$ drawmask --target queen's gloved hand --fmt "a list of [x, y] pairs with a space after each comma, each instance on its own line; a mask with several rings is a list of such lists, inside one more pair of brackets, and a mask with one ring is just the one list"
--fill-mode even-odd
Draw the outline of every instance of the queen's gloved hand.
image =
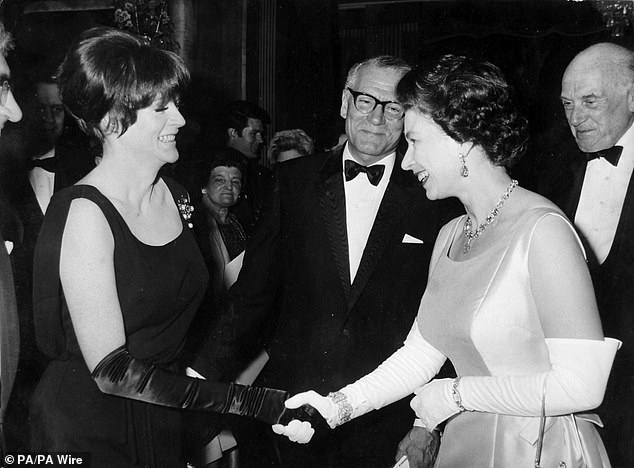
[[291, 441], [304, 444], [310, 442], [316, 431], [321, 432], [325, 431], [327, 425], [333, 428], [336, 426], [337, 407], [331, 399], [320, 395], [314, 391], [309, 391], [300, 393], [286, 400], [284, 404], [287, 409], [296, 411], [290, 411], [287, 413], [295, 418], [287, 422], [281, 420], [281, 424], [276, 424], [272, 426], [272, 430], [277, 434], [288, 437]]
[[435, 429], [437, 425], [448, 419], [461, 411], [454, 397], [453, 385], [454, 379], [434, 379], [425, 385], [415, 390], [416, 396], [411, 400], [410, 405], [422, 423], [424, 427], [431, 431]]

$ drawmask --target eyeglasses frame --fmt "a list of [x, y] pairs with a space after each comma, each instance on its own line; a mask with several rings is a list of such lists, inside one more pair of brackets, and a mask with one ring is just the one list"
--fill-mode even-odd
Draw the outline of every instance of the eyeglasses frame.
[[[384, 116], [389, 120], [401, 120], [404, 116], [404, 108], [401, 115], [401, 116], [397, 118], [390, 118], [385, 112], [385, 106], [389, 104], [397, 104], [402, 107], [401, 104], [396, 101], [389, 100], [385, 101], [382, 101], [368, 93], [356, 91], [349, 87], [346, 87], [346, 90], [352, 95], [353, 99], [353, 103], [356, 109], [360, 112], [365, 115], [369, 115], [375, 110], [378, 105], [382, 106]], [[374, 105], [369, 112], [364, 112], [359, 109], [356, 102], [358, 96], [365, 96], [370, 98], [374, 100]]]

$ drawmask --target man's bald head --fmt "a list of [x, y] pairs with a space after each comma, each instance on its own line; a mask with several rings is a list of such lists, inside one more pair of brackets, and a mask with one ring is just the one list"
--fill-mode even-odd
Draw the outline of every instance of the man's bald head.
[[589, 47], [575, 56], [563, 74], [561, 99], [570, 128], [580, 149], [585, 152], [597, 151], [613, 146], [634, 122], [634, 53], [628, 49], [612, 43], [600, 43]]

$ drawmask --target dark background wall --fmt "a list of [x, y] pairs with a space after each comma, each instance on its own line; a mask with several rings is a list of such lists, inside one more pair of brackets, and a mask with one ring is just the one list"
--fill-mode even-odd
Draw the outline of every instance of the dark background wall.
[[[535, 134], [559, 135], [563, 122], [558, 99], [560, 78], [565, 65], [576, 52], [593, 42], [606, 39], [632, 46], [631, 23], [624, 22], [617, 37], [593, 2], [571, 2], [563, 0], [472, 0], [366, 2], [341, 0], [169, 0], [169, 9], [180, 51], [191, 69], [193, 82], [183, 110], [190, 122], [183, 138], [184, 157], [197, 151], [197, 155], [222, 144], [224, 136], [217, 128], [226, 102], [233, 99], [248, 99], [263, 106], [273, 117], [268, 133], [285, 128], [303, 128], [316, 138], [318, 147], [331, 145], [343, 126], [339, 117], [340, 95], [346, 71], [352, 63], [370, 56], [387, 53], [398, 55], [414, 63], [448, 52], [469, 54], [489, 59], [500, 66], [514, 83], [533, 122]], [[114, 25], [110, 0], [82, 0], [50, 1], [6, 0], [1, 11], [8, 27], [15, 33], [19, 49], [10, 57], [15, 69], [23, 70], [39, 60], [59, 60], [70, 40], [81, 30], [97, 24]]]

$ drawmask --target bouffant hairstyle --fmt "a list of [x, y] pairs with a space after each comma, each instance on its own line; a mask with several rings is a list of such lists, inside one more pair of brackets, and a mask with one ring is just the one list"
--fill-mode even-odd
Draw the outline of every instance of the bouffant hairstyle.
[[498, 67], [489, 62], [474, 60], [463, 56], [445, 55], [430, 67], [420, 66], [408, 72], [398, 84], [397, 91], [398, 98], [406, 110], [413, 109], [430, 118], [443, 129], [445, 133], [459, 143], [470, 142], [482, 147], [494, 165], [510, 168], [525, 152], [528, 139], [528, 122], [515, 105], [512, 90]]
[[123, 31], [105, 27], [96, 27], [85, 31], [73, 42], [58, 70], [57, 76], [63, 103], [85, 133], [103, 142], [104, 134], [99, 123], [107, 116], [107, 131], [117, 131], [121, 135], [136, 122], [138, 110], [148, 107], [158, 100], [165, 104], [172, 100], [177, 102], [189, 82], [189, 73], [182, 59], [173, 52], [162, 50], [148, 44], [145, 40]]
[[303, 156], [313, 155], [314, 151], [314, 143], [312, 138], [302, 129], [289, 129], [276, 132], [270, 142], [271, 156], [273, 161], [277, 161], [280, 153], [285, 151], [296, 150]]
[[212, 173], [216, 167], [235, 167], [241, 171], [241, 180], [243, 187], [246, 179], [246, 165], [245, 158], [241, 152], [231, 147], [226, 147], [216, 151], [211, 158], [203, 162], [201, 169], [198, 173], [198, 184], [200, 188], [205, 187], [208, 183]]

